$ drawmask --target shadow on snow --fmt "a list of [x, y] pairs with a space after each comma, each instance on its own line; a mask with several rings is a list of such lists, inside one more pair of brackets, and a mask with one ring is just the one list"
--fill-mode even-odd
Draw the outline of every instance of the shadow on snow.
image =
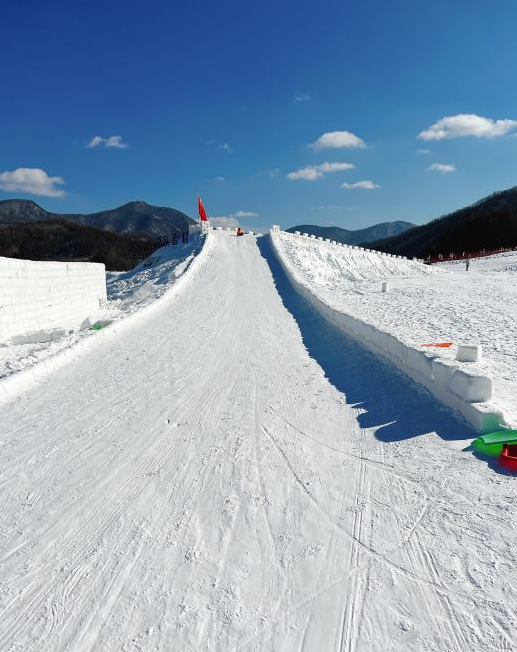
[[329, 381], [346, 396], [347, 403], [364, 410], [358, 417], [360, 428], [376, 428], [376, 437], [383, 442], [392, 442], [408, 439], [434, 431], [445, 440], [455, 440], [470, 439], [476, 436], [471, 427], [449, 409], [443, 406], [425, 389], [412, 381], [394, 366], [378, 358], [351, 338], [325, 320], [309, 302], [296, 292], [274, 254], [269, 236], [256, 239], [259, 249], [269, 266], [277, 289], [286, 308], [296, 320], [309, 355], [320, 365]]

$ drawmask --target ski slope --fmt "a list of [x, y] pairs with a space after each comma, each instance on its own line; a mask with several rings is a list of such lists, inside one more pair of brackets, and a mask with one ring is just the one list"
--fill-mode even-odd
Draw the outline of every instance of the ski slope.
[[0, 650], [45, 651], [283, 651], [481, 651], [511, 648], [516, 625], [517, 571], [517, 532], [513, 525], [515, 480], [463, 450], [473, 434], [406, 378], [333, 330], [300, 298], [293, 293], [272, 252], [269, 239], [211, 232], [199, 264], [189, 270], [181, 289], [113, 335], [2, 408], [0, 448]]

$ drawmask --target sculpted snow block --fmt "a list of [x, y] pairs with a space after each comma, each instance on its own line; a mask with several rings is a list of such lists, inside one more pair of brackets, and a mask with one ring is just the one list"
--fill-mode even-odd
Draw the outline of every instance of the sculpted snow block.
[[71, 263], [21, 260], [0, 257], [0, 342], [13, 336], [41, 331], [63, 326], [72, 326], [80, 324], [86, 317], [94, 315], [99, 309], [100, 302], [106, 299], [105, 269], [104, 264], [76, 262]]

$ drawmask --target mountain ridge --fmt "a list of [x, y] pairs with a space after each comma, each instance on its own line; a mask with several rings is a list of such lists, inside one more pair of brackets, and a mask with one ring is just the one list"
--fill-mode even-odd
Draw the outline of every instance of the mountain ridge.
[[339, 227], [331, 226], [326, 227], [315, 225], [301, 225], [288, 228], [288, 232], [300, 231], [339, 242], [352, 245], [365, 244], [378, 239], [401, 233], [408, 229], [412, 228], [416, 225], [408, 222], [398, 220], [391, 222], [383, 222], [366, 228], [354, 230], [350, 230]]
[[115, 208], [88, 214], [72, 213], [55, 213], [47, 211], [32, 200], [16, 199], [7, 199], [0, 201], [0, 224], [15, 224], [19, 223], [49, 220], [55, 220], [72, 222], [119, 234], [152, 239], [175, 232], [179, 233], [188, 230], [188, 226], [196, 222], [176, 208], [154, 206], [141, 200], [132, 201]]
[[415, 227], [398, 235], [370, 242], [370, 247], [382, 251], [399, 255], [423, 257], [467, 251], [473, 251], [497, 249], [501, 247], [517, 247], [517, 185], [506, 190], [498, 191], [484, 197], [470, 205], [436, 218], [423, 225]]

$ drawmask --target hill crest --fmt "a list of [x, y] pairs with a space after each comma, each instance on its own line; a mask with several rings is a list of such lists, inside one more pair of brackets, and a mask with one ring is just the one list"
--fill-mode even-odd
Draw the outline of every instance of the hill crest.
[[88, 214], [64, 214], [47, 211], [32, 200], [14, 199], [0, 200], [0, 224], [12, 224], [45, 220], [63, 220], [77, 223], [120, 234], [154, 239], [159, 236], [188, 230], [190, 224], [196, 223], [190, 217], [175, 208], [154, 206], [141, 200], [132, 201], [115, 208]]

